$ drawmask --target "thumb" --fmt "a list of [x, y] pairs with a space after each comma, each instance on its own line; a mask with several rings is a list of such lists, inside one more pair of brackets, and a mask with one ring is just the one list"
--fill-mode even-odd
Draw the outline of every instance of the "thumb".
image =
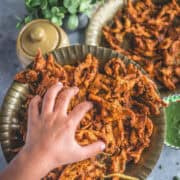
[[83, 147], [81, 149], [81, 156], [82, 160], [87, 159], [94, 156], [100, 152], [102, 152], [105, 148], [106, 147], [104, 142], [100, 141], [98, 141], [94, 143]]

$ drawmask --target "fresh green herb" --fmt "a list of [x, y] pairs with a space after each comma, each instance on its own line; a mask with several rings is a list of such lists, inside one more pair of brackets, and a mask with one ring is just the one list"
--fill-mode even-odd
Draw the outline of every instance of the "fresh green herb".
[[79, 23], [78, 16], [74, 14], [72, 15], [70, 15], [67, 22], [67, 26], [68, 26], [70, 30], [72, 30], [76, 29]]
[[69, 16], [67, 24], [69, 29], [72, 30], [76, 29], [79, 23], [78, 16], [79, 13], [85, 14], [89, 16], [95, 4], [105, 2], [102, 0], [25, 0], [25, 4], [28, 14], [22, 19], [18, 18], [18, 22], [16, 26], [18, 28], [22, 27], [25, 24], [33, 20], [33, 19], [42, 18], [47, 19], [59, 26], [63, 25], [63, 20], [65, 16]]

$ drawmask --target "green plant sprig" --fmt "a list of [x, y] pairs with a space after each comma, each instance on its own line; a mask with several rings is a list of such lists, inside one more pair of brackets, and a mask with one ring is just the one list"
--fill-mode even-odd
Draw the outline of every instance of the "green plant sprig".
[[20, 28], [34, 19], [41, 18], [50, 20], [50, 21], [59, 26], [62, 26], [64, 17], [68, 15], [68, 21], [69, 27], [73, 29], [73, 28], [78, 26], [78, 15], [79, 13], [83, 13], [89, 16], [92, 9], [96, 3], [100, 3], [104, 1], [102, 0], [25, 0], [25, 6], [27, 10], [28, 14], [22, 19], [18, 17], [18, 22], [16, 26], [18, 28]]

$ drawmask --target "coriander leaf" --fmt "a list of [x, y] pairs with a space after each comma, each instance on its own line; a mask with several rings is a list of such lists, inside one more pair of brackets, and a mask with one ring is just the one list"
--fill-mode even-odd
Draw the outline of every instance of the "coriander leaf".
[[86, 9], [83, 13], [89, 17], [90, 17], [92, 12], [92, 8], [88, 8], [90, 9]]
[[91, 0], [91, 4], [93, 4], [97, 3], [97, 0]]
[[91, 4], [90, 5], [91, 1], [92, 0], [81, 0], [80, 7], [79, 8], [79, 12], [84, 12], [85, 10], [90, 8]]
[[70, 14], [74, 14], [77, 13], [77, 7], [71, 6], [69, 8], [68, 6], [68, 11]]
[[60, 6], [59, 9], [60, 12], [64, 14], [67, 12], [66, 8], [62, 6]]
[[40, 5], [42, 10], [46, 9], [48, 5], [48, 4], [47, 0], [41, 0], [41, 5]]
[[56, 16], [58, 16], [60, 18], [64, 18], [64, 14], [59, 12], [59, 13], [56, 14]]
[[63, 22], [62, 23], [62, 19], [59, 19], [58, 24], [60, 26], [62, 26]]
[[51, 11], [53, 15], [57, 15], [55, 14], [59, 13], [59, 11], [60, 11], [58, 7], [55, 6], [51, 8]]
[[16, 24], [16, 28], [19, 29], [22, 27], [22, 23], [20, 22], [19, 22]]
[[63, 0], [63, 4], [65, 8], [66, 7], [67, 9], [71, 8], [69, 9], [77, 9], [78, 8], [80, 4], [80, 0]]
[[46, 9], [42, 11], [43, 16], [47, 19], [50, 19], [52, 16], [52, 14], [50, 10], [48, 9]]
[[71, 4], [72, 6], [72, 0], [63, 0], [63, 3], [64, 7], [68, 8]]
[[75, 30], [78, 26], [79, 23], [77, 15], [71, 15], [68, 17], [67, 24], [68, 28], [71, 30]]
[[25, 0], [25, 4], [26, 6], [30, 6], [30, 4], [32, 0]]
[[57, 6], [58, 4], [58, 0], [48, 0], [50, 5], [53, 6]]
[[30, 5], [31, 8], [33, 8], [37, 7], [41, 5], [41, 1], [39, 0], [32, 0], [29, 5]]
[[27, 16], [26, 16], [24, 20], [25, 24], [30, 23], [28, 22], [32, 21], [32, 19], [33, 19], [31, 15]]
[[54, 16], [51, 18], [51, 22], [58, 25], [59, 21], [58, 17]]

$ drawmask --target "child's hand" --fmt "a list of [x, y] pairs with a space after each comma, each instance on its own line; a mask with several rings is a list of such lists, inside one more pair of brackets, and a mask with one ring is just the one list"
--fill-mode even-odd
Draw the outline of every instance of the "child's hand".
[[[83, 102], [75, 107], [71, 112], [67, 114], [67, 109], [71, 99], [74, 96], [78, 93], [78, 88], [74, 87], [61, 91], [63, 85], [60, 83], [52, 86], [47, 92], [42, 100], [39, 96], [34, 97], [31, 102], [29, 106], [28, 117], [28, 127], [26, 143], [23, 150], [33, 152], [39, 153], [39, 156], [44, 156], [47, 162], [50, 169], [54, 168], [60, 165], [71, 163], [85, 159], [95, 155], [106, 147], [103, 142], [99, 141], [88, 146], [82, 147], [76, 142], [75, 137], [75, 132], [78, 125], [81, 120], [85, 114], [87, 112], [93, 107], [92, 103], [88, 102]], [[42, 109], [39, 111], [38, 105], [42, 101]], [[58, 99], [56, 101], [56, 97], [60, 91], [60, 94]], [[57, 103], [55, 107], [55, 102]]]

